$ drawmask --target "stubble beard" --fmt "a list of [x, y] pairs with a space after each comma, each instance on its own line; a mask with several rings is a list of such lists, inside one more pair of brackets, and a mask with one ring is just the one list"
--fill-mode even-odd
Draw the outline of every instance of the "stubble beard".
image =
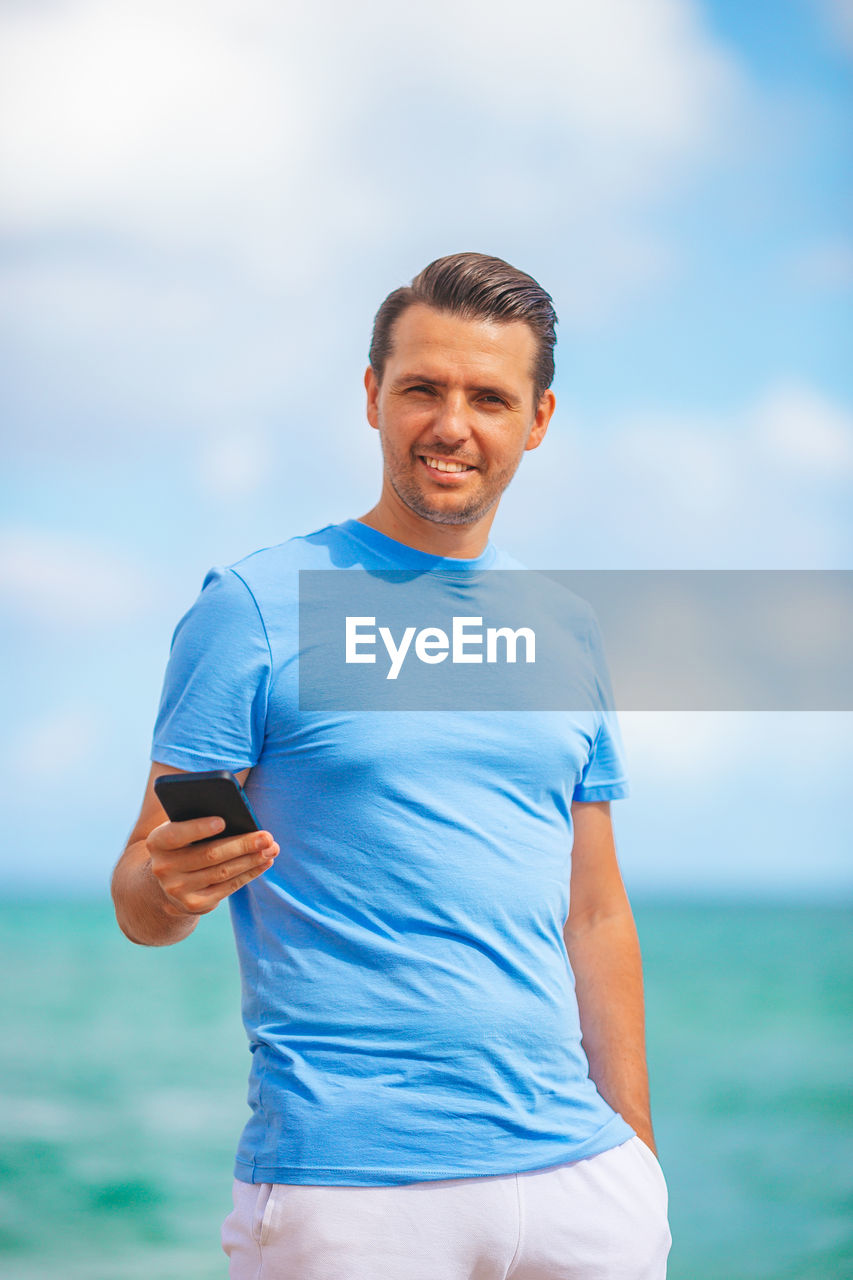
[[[461, 507], [447, 509], [432, 505], [429, 499], [413, 479], [408, 479], [399, 467], [389, 466], [389, 458], [384, 439], [381, 439], [386, 474], [391, 485], [401, 502], [417, 515], [433, 523], [445, 525], [462, 525], [473, 524], [482, 518], [496, 506], [517, 468], [518, 462], [507, 475], [499, 477], [487, 491], [471, 495]], [[409, 456], [411, 469], [420, 466], [419, 456], [413, 452]]]

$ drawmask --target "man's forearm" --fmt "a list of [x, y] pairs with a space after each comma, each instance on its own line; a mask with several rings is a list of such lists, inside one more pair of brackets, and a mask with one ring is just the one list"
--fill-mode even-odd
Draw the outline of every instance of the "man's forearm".
[[128, 845], [114, 872], [112, 882], [112, 893], [118, 925], [130, 940], [141, 945], [156, 946], [170, 945], [180, 941], [189, 935], [197, 924], [199, 916], [178, 913], [167, 901], [158, 880], [151, 871], [150, 860], [144, 840]]
[[591, 1078], [606, 1101], [625, 1118], [647, 1145], [655, 1150], [650, 1114], [641, 954], [633, 917], [626, 903], [625, 909], [564, 930], [565, 943], [575, 978], [584, 1048], [588, 1058]]

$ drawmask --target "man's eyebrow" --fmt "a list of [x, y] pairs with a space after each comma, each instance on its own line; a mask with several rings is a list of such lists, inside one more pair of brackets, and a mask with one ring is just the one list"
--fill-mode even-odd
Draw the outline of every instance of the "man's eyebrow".
[[[427, 384], [444, 389], [448, 384], [444, 380], [433, 377], [425, 373], [411, 372], [413, 373], [404, 373], [395, 378], [392, 385], [396, 387], [408, 384]], [[467, 389], [478, 393], [495, 394], [514, 404], [521, 403], [519, 397], [495, 383], [491, 384], [473, 385]]]

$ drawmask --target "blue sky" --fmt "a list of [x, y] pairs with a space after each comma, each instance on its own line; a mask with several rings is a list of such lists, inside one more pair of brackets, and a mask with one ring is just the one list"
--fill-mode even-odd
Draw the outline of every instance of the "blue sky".
[[[379, 491], [378, 445], [364, 418], [361, 382], [373, 313], [383, 297], [436, 256], [469, 247], [501, 255], [532, 273], [552, 292], [560, 318], [556, 417], [543, 448], [526, 458], [494, 522], [494, 539], [529, 564], [552, 568], [851, 568], [853, 455], [851, 156], [853, 5], [849, 0], [645, 0], [510, 4], [438, 0], [427, 6], [205, 2], [45, 0], [4, 6], [0, 18], [3, 193], [0, 214], [4, 461], [0, 526], [7, 831], [0, 852], [6, 886], [65, 892], [102, 888], [139, 807], [154, 712], [171, 631], [211, 565], [368, 509]], [[635, 892], [851, 893], [853, 722], [848, 714], [627, 716], [623, 722], [635, 795], [614, 808], [624, 875]]]

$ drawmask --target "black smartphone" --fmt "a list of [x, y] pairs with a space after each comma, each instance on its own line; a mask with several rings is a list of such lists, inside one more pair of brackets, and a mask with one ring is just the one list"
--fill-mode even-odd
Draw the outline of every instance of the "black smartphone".
[[158, 798], [169, 819], [176, 822], [205, 817], [222, 817], [226, 824], [225, 829], [213, 838], [246, 834], [260, 828], [241, 786], [232, 771], [214, 771], [161, 775], [154, 780], [154, 788]]

